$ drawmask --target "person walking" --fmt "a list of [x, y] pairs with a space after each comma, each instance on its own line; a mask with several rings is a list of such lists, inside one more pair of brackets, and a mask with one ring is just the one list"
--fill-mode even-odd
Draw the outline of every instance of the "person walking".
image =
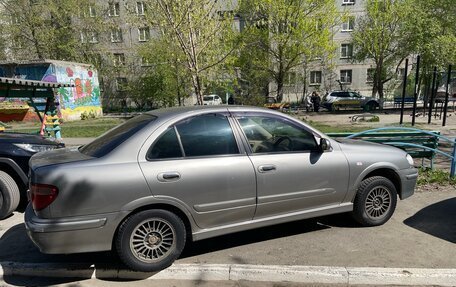
[[313, 91], [311, 97], [311, 101], [313, 105], [314, 112], [319, 112], [319, 109], [321, 100], [319, 94], [315, 91]]

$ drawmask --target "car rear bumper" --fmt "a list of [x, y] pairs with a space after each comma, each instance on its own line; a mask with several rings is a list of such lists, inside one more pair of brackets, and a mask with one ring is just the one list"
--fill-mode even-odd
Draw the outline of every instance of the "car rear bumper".
[[44, 219], [37, 216], [29, 203], [24, 216], [25, 218], [25, 225], [28, 235], [33, 242], [43, 253], [52, 254], [77, 253], [111, 250], [112, 246], [112, 241], [117, 227], [126, 214], [122, 213], [113, 213], [80, 217], [52, 219]]
[[401, 179], [401, 191], [399, 195], [401, 199], [405, 199], [413, 195], [416, 186], [418, 175], [418, 170], [415, 168], [407, 168], [409, 169], [404, 169], [399, 171], [399, 175]]

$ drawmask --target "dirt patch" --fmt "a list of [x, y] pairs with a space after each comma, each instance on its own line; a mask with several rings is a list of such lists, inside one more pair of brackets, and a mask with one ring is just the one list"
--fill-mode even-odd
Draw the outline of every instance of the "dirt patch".
[[425, 184], [417, 186], [415, 190], [417, 192], [425, 193], [426, 192], [440, 192], [444, 191], [455, 192], [455, 197], [456, 195], [456, 187], [452, 185], [448, 184], [444, 185], [437, 183], [428, 183], [430, 184]]

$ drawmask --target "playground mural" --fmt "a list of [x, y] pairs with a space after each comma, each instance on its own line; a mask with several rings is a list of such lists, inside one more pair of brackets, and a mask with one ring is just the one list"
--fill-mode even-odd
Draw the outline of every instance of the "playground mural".
[[56, 95], [56, 100], [60, 114], [65, 120], [78, 120], [83, 112], [92, 113], [98, 115], [102, 114], [100, 91], [97, 72], [93, 67], [89, 65], [70, 62], [58, 61], [50, 61], [46, 63], [21, 64], [14, 67], [14, 77], [31, 80], [36, 80], [48, 82], [56, 82], [73, 85], [73, 87], [65, 88], [58, 88]]

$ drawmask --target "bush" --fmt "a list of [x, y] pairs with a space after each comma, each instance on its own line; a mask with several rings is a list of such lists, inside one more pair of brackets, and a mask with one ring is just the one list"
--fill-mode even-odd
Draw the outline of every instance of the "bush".
[[81, 113], [81, 120], [95, 119], [97, 117], [95, 112], [94, 111], [90, 111], [88, 114], [87, 111], [83, 111], [85, 112]]

